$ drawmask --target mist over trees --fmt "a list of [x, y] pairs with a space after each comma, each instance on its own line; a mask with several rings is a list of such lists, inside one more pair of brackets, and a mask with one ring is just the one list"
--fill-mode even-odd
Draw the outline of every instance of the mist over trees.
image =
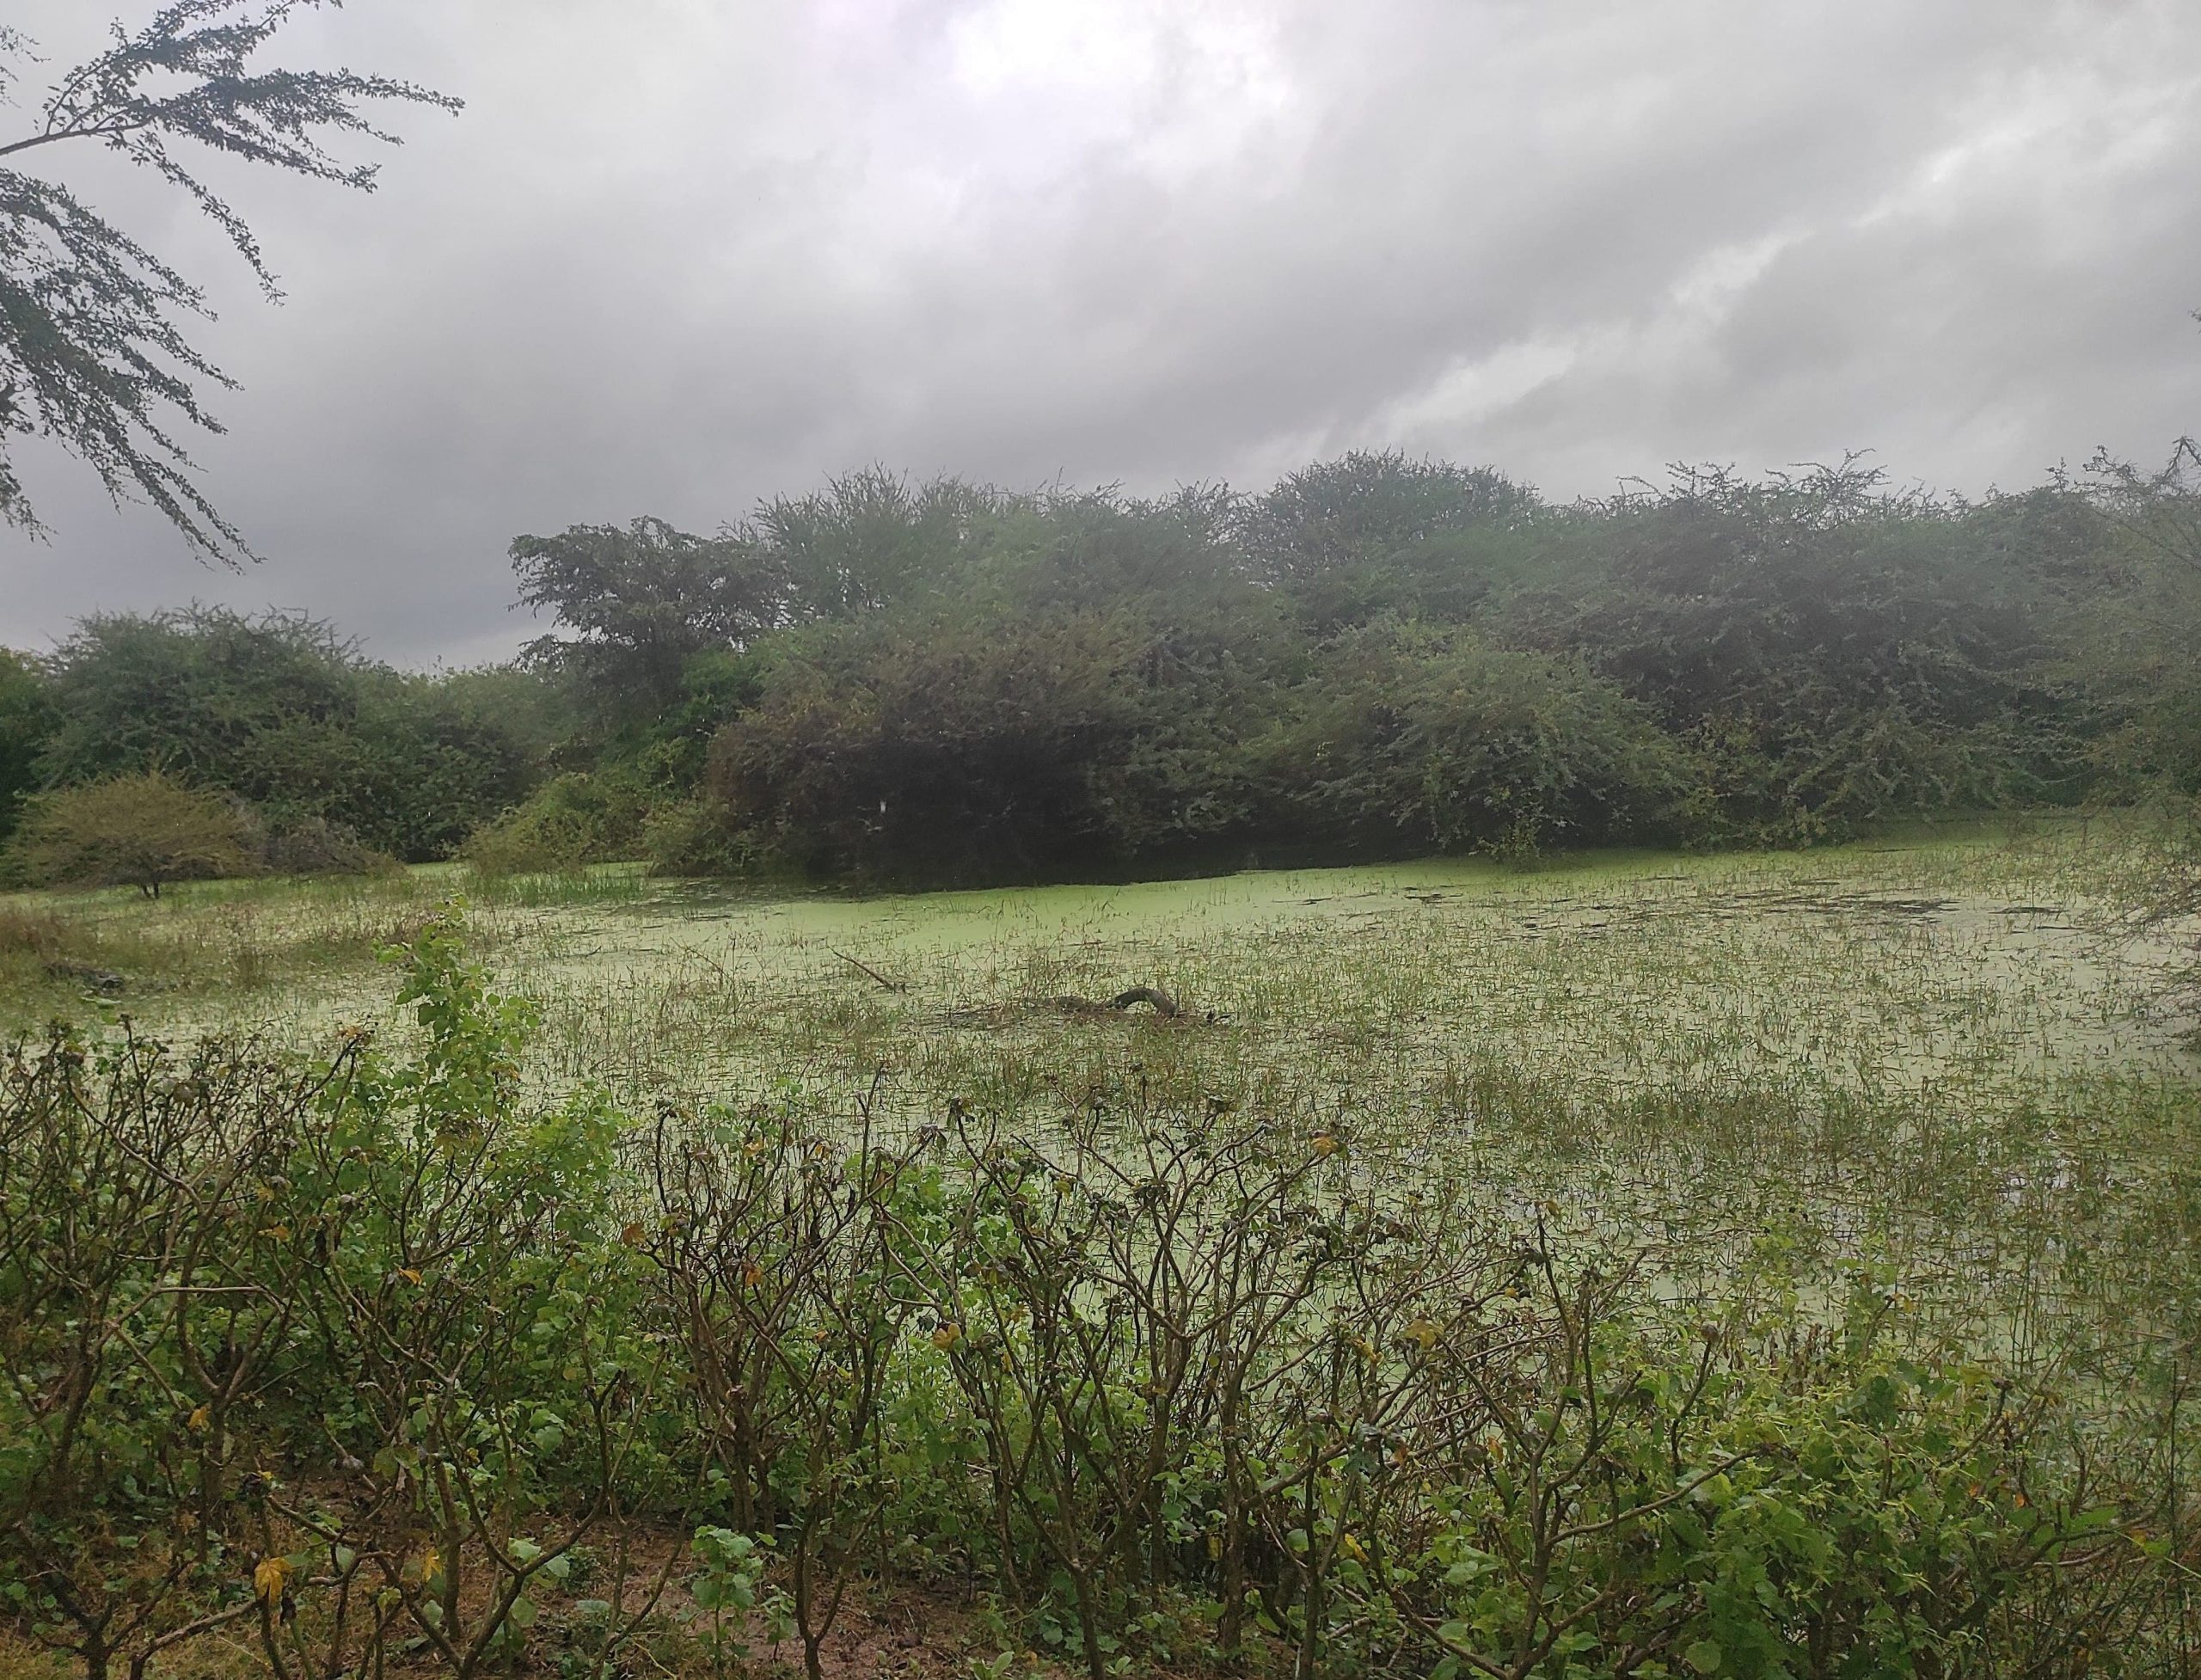
[[1555, 506], [1498, 472], [1369, 452], [1309, 467], [1256, 494], [1201, 485], [1150, 498], [1110, 489], [1016, 492], [866, 469], [702, 536], [651, 518], [518, 538], [511, 549], [522, 600], [550, 622], [513, 667], [415, 677], [376, 664], [312, 619], [205, 610], [89, 619], [52, 655], [0, 665], [0, 820], [29, 794], [153, 771], [242, 803], [277, 837], [309, 823], [401, 860], [469, 853], [488, 868], [539, 868], [645, 855], [671, 873], [769, 873], [852, 883], [974, 883], [1473, 851], [1518, 859], [1566, 846], [1809, 844], [1907, 818], [2201, 792], [2194, 459], [2186, 444], [2161, 473], [2106, 462], [1976, 502], [1905, 490], [1864, 459], [1755, 479], [1703, 468], [1602, 500]]

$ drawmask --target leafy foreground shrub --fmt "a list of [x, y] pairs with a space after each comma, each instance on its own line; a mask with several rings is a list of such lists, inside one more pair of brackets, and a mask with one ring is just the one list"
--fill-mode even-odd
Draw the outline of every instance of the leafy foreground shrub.
[[30, 802], [11, 849], [14, 870], [32, 884], [81, 886], [132, 886], [153, 899], [170, 883], [248, 874], [254, 869], [249, 824], [236, 806], [216, 796], [193, 790], [157, 769], [42, 794]]
[[796, 1635], [814, 1676], [849, 1594], [931, 1577], [977, 1582], [1022, 1640], [1060, 1648], [1094, 1676], [1228, 1659], [1263, 1671], [1514, 1676], [2185, 1672], [2175, 1582], [2200, 1561], [2173, 1492], [2105, 1475], [2104, 1464], [2155, 1462], [2037, 1389], [1910, 1361], [1882, 1340], [1877, 1296], [1826, 1322], [1668, 1309], [1623, 1266], [1555, 1256], [1540, 1233], [1490, 1221], [1456, 1188], [1392, 1189], [1339, 1134], [1096, 1104], [1049, 1140], [997, 1137], [963, 1113], [890, 1148], [858, 1126], [779, 1107], [689, 1114], [669, 1107], [638, 1130], [595, 1097], [530, 1106], [516, 1081], [530, 1011], [487, 990], [445, 917], [413, 946], [401, 995], [420, 1018], [424, 1048], [394, 1060], [354, 1032], [322, 1062], [57, 1038], [14, 1055], [0, 1083], [0, 1597], [25, 1633], [74, 1654], [86, 1675], [186, 1671], [195, 1640], [249, 1631], [270, 1674], [721, 1671], [760, 1637]]

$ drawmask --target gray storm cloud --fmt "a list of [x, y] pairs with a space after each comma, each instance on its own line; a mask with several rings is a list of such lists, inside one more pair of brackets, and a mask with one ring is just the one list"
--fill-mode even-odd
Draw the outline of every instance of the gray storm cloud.
[[[411, 111], [371, 199], [276, 179], [224, 178], [260, 230], [290, 301], [264, 305], [217, 234], [156, 184], [80, 156], [71, 181], [210, 289], [221, 313], [201, 337], [242, 388], [217, 404], [231, 431], [196, 448], [209, 490], [268, 559], [240, 577], [205, 570], [143, 511], [115, 512], [81, 465], [33, 450], [23, 459], [52, 540], [0, 536], [0, 642], [41, 646], [83, 613], [212, 599], [310, 608], [402, 662], [499, 656], [524, 637], [503, 554], [514, 534], [651, 512], [707, 529], [770, 494], [869, 461], [1003, 481], [1259, 482], [1313, 457], [1369, 445], [1490, 463], [1568, 496], [1687, 458], [1760, 469], [1868, 446], [1903, 475], [1974, 494], [2104, 444], [2146, 456], [2201, 422], [2201, 228], [2189, 171], [2201, 144], [2201, 12], [2180, 1], [1658, 0], [1560, 7], [1511, 0], [965, 0], [726, 5], [715, 0], [356, 0], [297, 27], [286, 56], [418, 78], [469, 101], [456, 120]], [[59, 62], [91, 42], [105, 10], [144, 15], [148, 0], [16, 0], [9, 12]]]

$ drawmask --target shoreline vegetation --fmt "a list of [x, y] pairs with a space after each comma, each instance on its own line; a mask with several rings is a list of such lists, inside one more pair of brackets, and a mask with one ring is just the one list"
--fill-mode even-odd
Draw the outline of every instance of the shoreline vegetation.
[[861, 474], [704, 539], [647, 521], [515, 544], [524, 592], [557, 626], [518, 667], [425, 678], [380, 668], [311, 620], [208, 611], [89, 621], [55, 653], [0, 668], [0, 757], [17, 889], [0, 899], [0, 1671], [141, 1679], [912, 1673], [977, 1680], [1141, 1676], [2189, 1675], [2201, 1664], [2201, 1459], [2192, 1431], [2201, 1129], [2192, 1022], [2196, 576], [2161, 541], [2192, 495], [2179, 456], [2168, 476], [2075, 475], [1974, 505], [1898, 494], [1858, 463], [1756, 483], [1704, 472], [1608, 502], [1554, 508], [1495, 474], [1371, 456], [1309, 469], [1259, 495], [1022, 495]]
[[1562, 849], [1807, 847], [1960, 813], [2184, 802], [2201, 788], [2194, 453], [2183, 442], [2159, 473], [2101, 458], [2029, 489], [1970, 500], [1910, 490], [1862, 458], [1755, 480], [1703, 467], [1603, 500], [1556, 505], [1493, 469], [1369, 453], [1311, 466], [1254, 494], [1210, 485], [1144, 499], [1109, 488], [1025, 493], [868, 469], [698, 536], [651, 518], [518, 538], [511, 549], [522, 603], [550, 623], [512, 666], [423, 675], [395, 671], [310, 616], [206, 608], [89, 618], [50, 653], [0, 655], [0, 866], [23, 885], [163, 884], [212, 875], [340, 874], [463, 857], [485, 874], [529, 875], [641, 856], [661, 874], [906, 888], [1153, 878], [1267, 863], [1316, 866], [1469, 854], [1520, 862]]

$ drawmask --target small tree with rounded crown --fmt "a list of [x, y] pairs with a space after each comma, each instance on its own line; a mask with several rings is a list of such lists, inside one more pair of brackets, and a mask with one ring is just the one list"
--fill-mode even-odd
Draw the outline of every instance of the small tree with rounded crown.
[[192, 789], [158, 769], [46, 794], [33, 800], [13, 846], [17, 872], [34, 884], [85, 886], [134, 886], [147, 898], [157, 898], [169, 882], [248, 874], [254, 867], [242, 816], [221, 799]]

